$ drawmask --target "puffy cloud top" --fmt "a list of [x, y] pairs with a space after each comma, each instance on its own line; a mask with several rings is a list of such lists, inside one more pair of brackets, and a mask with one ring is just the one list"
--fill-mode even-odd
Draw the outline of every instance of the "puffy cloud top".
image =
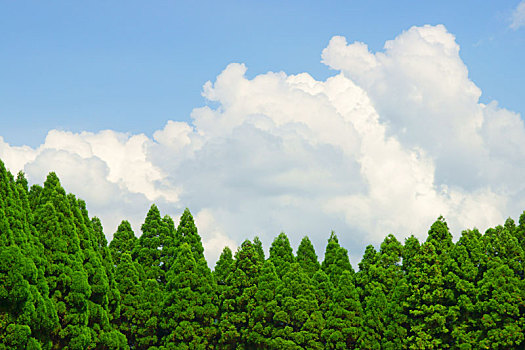
[[285, 231], [296, 245], [305, 233], [310, 236], [321, 256], [330, 231], [334, 229], [353, 257], [360, 257], [366, 243], [378, 244], [390, 232], [402, 237], [412, 234], [423, 238], [431, 223], [440, 215], [444, 215], [455, 233], [472, 225], [482, 229], [502, 222], [505, 215], [517, 215], [525, 208], [523, 179], [525, 175], [525, 128], [519, 115], [498, 106], [496, 102], [485, 105], [478, 102], [482, 91], [468, 78], [468, 70], [459, 55], [460, 47], [443, 25], [411, 28], [385, 44], [383, 52], [372, 53], [364, 43], [348, 43], [344, 37], [333, 37], [322, 53], [322, 61], [337, 72], [325, 81], [318, 81], [306, 73], [295, 75], [270, 72], [248, 80], [244, 64], [231, 63], [215, 80], [204, 85], [203, 96], [218, 106], [197, 108], [192, 111], [192, 123], [169, 121], [150, 138], [111, 131], [73, 133], [51, 130], [43, 145], [37, 148], [11, 146], [0, 139], [0, 156], [13, 171], [23, 169], [32, 182], [42, 182], [47, 171], [56, 170], [67, 189], [86, 199], [92, 214], [102, 217], [109, 237], [121, 219], [130, 219], [137, 229], [152, 201], [157, 202], [163, 211], [175, 217], [187, 206], [194, 213], [210, 262], [214, 262], [225, 244], [233, 246], [258, 234], [267, 247], [280, 231]]

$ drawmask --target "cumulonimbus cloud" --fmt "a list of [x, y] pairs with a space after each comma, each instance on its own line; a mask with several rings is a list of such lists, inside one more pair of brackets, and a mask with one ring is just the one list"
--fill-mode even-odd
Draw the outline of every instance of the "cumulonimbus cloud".
[[219, 107], [195, 108], [192, 113], [192, 123], [170, 121], [151, 138], [109, 131], [73, 133], [51, 129], [43, 145], [37, 148], [11, 146], [0, 139], [0, 156], [12, 171], [25, 170], [31, 182], [42, 182], [47, 171], [56, 170], [68, 190], [87, 200], [91, 214], [101, 216], [110, 237], [120, 219], [130, 219], [138, 227], [152, 201], [156, 201], [164, 212], [176, 217], [187, 206], [195, 215], [210, 262], [214, 262], [225, 244], [233, 245], [258, 234], [266, 245], [281, 231], [287, 232], [295, 245], [303, 235], [309, 235], [321, 254], [330, 230], [334, 229], [354, 257], [360, 256], [366, 244], [377, 244], [390, 232], [401, 238], [411, 234], [424, 238], [429, 226], [439, 215], [444, 215], [456, 236], [463, 229], [475, 226], [481, 229], [501, 223], [508, 214], [516, 216], [525, 208], [523, 179], [525, 175], [525, 128], [519, 115], [498, 106], [496, 102], [485, 105], [478, 102], [482, 91], [468, 78], [468, 71], [459, 54], [459, 45], [443, 25], [411, 28], [385, 44], [384, 50], [373, 54], [363, 42], [348, 43], [344, 37], [334, 37], [322, 54], [323, 62], [335, 71], [334, 76], [319, 82], [307, 73], [292, 75], [269, 72], [248, 80], [244, 64], [230, 64], [215, 80], [204, 85], [203, 96]]

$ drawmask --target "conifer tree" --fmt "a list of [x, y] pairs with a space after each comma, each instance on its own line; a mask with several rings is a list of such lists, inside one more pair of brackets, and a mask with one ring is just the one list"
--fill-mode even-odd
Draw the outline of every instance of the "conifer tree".
[[84, 256], [80, 248], [80, 241], [76, 230], [72, 213], [64, 190], [61, 186], [56, 174], [50, 172], [40, 194], [39, 203], [35, 216], [35, 225], [44, 248], [47, 265], [45, 274], [49, 287], [50, 298], [54, 301], [60, 323], [59, 327], [51, 333], [51, 338], [55, 346], [72, 349], [80, 349], [85, 348], [92, 342], [91, 333], [88, 327], [88, 301], [92, 292], [88, 281], [88, 277], [83, 267]]
[[320, 269], [320, 266], [317, 255], [313, 246], [309, 238], [306, 236], [302, 239], [297, 251], [297, 261], [301, 267], [304, 272], [311, 278], [312, 278], [315, 273]]
[[353, 349], [357, 347], [363, 322], [363, 313], [361, 305], [359, 301], [359, 296], [354, 284], [353, 276], [349, 270], [343, 270], [338, 280], [338, 284], [333, 296], [332, 301], [326, 314], [326, 326], [322, 333], [322, 337], [326, 345], [326, 349]]
[[228, 276], [225, 289], [221, 296], [220, 317], [219, 325], [220, 337], [218, 347], [222, 349], [237, 349], [239, 345], [240, 348], [249, 349], [253, 344], [249, 344], [249, 339], [254, 338], [250, 335], [251, 331], [249, 327], [250, 321], [250, 315], [252, 315], [256, 307], [256, 302], [255, 295], [257, 291], [257, 285], [260, 272], [259, 256], [250, 241], [246, 240], [241, 245], [235, 255], [235, 265], [233, 270]]
[[274, 348], [280, 348], [293, 345], [302, 348], [318, 349], [322, 348], [318, 323], [321, 321], [320, 313], [315, 294], [312, 289], [312, 285], [311, 280], [298, 263], [292, 263], [288, 271], [282, 278], [282, 282], [278, 284], [276, 295], [276, 299], [278, 303], [278, 308], [275, 314], [274, 319], [276, 327], [273, 338], [274, 338]]
[[326, 248], [325, 255], [321, 268], [327, 274], [334, 285], [339, 285], [338, 280], [344, 271], [349, 271], [352, 277], [355, 273], [350, 263], [348, 256], [347, 250], [339, 245], [338, 239], [335, 233], [332, 231]]
[[274, 265], [278, 276], [281, 278], [287, 273], [291, 265], [295, 260], [291, 246], [288, 238], [285, 233], [281, 233], [272, 243], [270, 250], [270, 254], [269, 258]]
[[523, 251], [515, 236], [505, 227], [499, 226], [494, 229], [489, 229], [483, 237], [485, 252], [487, 258], [486, 269], [478, 284], [477, 308], [481, 314], [481, 321], [479, 326], [482, 332], [479, 343], [481, 347], [490, 348], [515, 348], [524, 343], [524, 335], [522, 331], [525, 324], [524, 315], [525, 302], [523, 272], [523, 262], [525, 258]]
[[233, 258], [231, 249], [227, 246], [225, 246], [216, 264], [213, 274], [215, 278], [216, 283], [220, 286], [225, 286], [227, 279], [229, 275], [233, 270], [235, 262]]
[[[384, 349], [397, 349], [402, 348], [406, 337], [406, 329], [402, 326], [407, 323], [407, 319], [404, 310], [405, 305], [408, 294], [408, 287], [406, 279], [402, 269], [401, 263], [403, 251], [403, 245], [396, 239], [394, 235], [390, 234], [385, 238], [380, 247], [378, 265], [378, 282], [381, 287], [387, 301], [386, 307], [382, 311], [383, 315], [384, 331], [381, 337], [381, 347]], [[380, 301], [381, 295], [378, 290], [377, 295]], [[382, 305], [379, 301], [377, 305]]]
[[449, 348], [450, 342], [443, 341], [449, 337], [450, 331], [447, 320], [449, 316], [449, 311], [446, 306], [448, 303], [448, 296], [445, 289], [445, 284], [443, 271], [441, 262], [432, 242], [425, 242], [421, 247], [420, 252], [414, 257], [412, 270], [408, 276], [408, 280], [410, 291], [410, 296], [408, 297], [410, 321], [410, 327], [408, 335], [408, 342], [411, 348], [440, 349]]
[[120, 297], [120, 311], [118, 316], [114, 321], [119, 331], [126, 336], [128, 345], [132, 348], [139, 348], [139, 337], [138, 330], [145, 327], [143, 320], [138, 317], [139, 311], [139, 307], [141, 307], [142, 285], [137, 268], [137, 263], [132, 261], [130, 252], [123, 252], [120, 256], [120, 260], [117, 266], [115, 275]]
[[273, 336], [275, 332], [274, 320], [274, 316], [278, 309], [278, 304], [276, 298], [276, 290], [280, 282], [273, 264], [270, 260], [266, 260], [262, 268], [257, 285], [257, 290], [255, 295], [256, 305], [250, 318], [252, 331], [248, 340], [256, 349], [265, 349], [270, 348], [274, 345], [273, 340]]
[[33, 348], [48, 347], [50, 343], [49, 335], [58, 324], [55, 307], [49, 297], [49, 290], [44, 275], [45, 259], [43, 259], [43, 248], [36, 236], [32, 224], [33, 218], [27, 196], [27, 181], [21, 171], [18, 175], [16, 183], [11, 173], [6, 170], [2, 162], [0, 161], [0, 279], [0, 318], [0, 333], [6, 337], [0, 336], [0, 343], [10, 348]]
[[[112, 323], [114, 319], [120, 317], [120, 302], [121, 298], [115, 277], [116, 269], [110, 249], [108, 246], [106, 237], [105, 237], [100, 219], [96, 217], [91, 219], [91, 226], [92, 224], [95, 240], [95, 245], [97, 253], [100, 255], [107, 275], [109, 285], [108, 296], [108, 308], [109, 318]], [[85, 216], [85, 220], [89, 220], [90, 219]], [[87, 211], [83, 211], [86, 216]]]
[[313, 290], [316, 296], [317, 301], [319, 306], [319, 310], [321, 311], [323, 315], [327, 313], [329, 307], [332, 301], [334, 287], [328, 276], [321, 268], [314, 275], [312, 281]]
[[120, 261], [122, 254], [127, 253], [131, 254], [134, 250], [137, 243], [137, 239], [132, 229], [130, 224], [127, 220], [123, 220], [118, 227], [116, 232], [114, 233], [113, 238], [109, 245], [109, 248], [112, 255], [113, 262], [118, 265]]
[[207, 267], [207, 264], [204, 255], [204, 250], [201, 239], [200, 235], [198, 233], [193, 217], [188, 208], [186, 208], [181, 216], [179, 225], [177, 229], [177, 234], [180, 240], [181, 244], [187, 243], [191, 249], [192, 253], [197, 264]]
[[480, 232], [476, 229], [463, 231], [461, 237], [451, 250], [451, 261], [446, 280], [453, 290], [457, 304], [452, 310], [456, 316], [451, 334], [454, 344], [459, 348], [474, 348], [478, 347], [481, 334], [478, 321], [481, 317], [479, 311], [476, 307], [477, 293], [477, 285], [482, 274], [483, 270], [482, 266], [486, 266], [484, 251]]
[[184, 242], [180, 248], [175, 261], [167, 276], [167, 285], [162, 314], [165, 324], [162, 325], [166, 335], [162, 340], [162, 344], [168, 349], [206, 349], [212, 346], [216, 333], [214, 322], [217, 316], [217, 307], [213, 304], [214, 294], [214, 289], [209, 278], [202, 274], [195, 260], [189, 244]]
[[255, 249], [259, 256], [259, 260], [261, 265], [264, 264], [265, 258], [265, 254], [263, 248], [262, 242], [260, 240], [258, 236], [256, 236], [253, 240], [254, 249]]
[[78, 234], [80, 243], [80, 248], [83, 254], [83, 267], [87, 274], [89, 286], [92, 292], [87, 302], [88, 312], [88, 327], [91, 333], [91, 342], [90, 347], [94, 348], [103, 346], [107, 347], [114, 346], [120, 348], [126, 345], [125, 338], [119, 332], [114, 330], [110, 322], [111, 316], [110, 312], [118, 312], [118, 300], [113, 300], [113, 310], [109, 309], [110, 301], [110, 297], [119, 298], [115, 291], [110, 291], [110, 281], [107, 268], [104, 263], [102, 253], [106, 243], [105, 238], [101, 238], [102, 232], [96, 233], [93, 227], [92, 222], [89, 218], [85, 203], [84, 201], [76, 199], [75, 195], [69, 194], [68, 198], [77, 234]]
[[154, 203], [150, 208], [145, 219], [145, 222], [141, 225], [142, 234], [138, 239], [137, 243], [133, 251], [133, 257], [141, 266], [144, 272], [144, 279], [150, 279], [164, 285], [165, 281], [165, 273], [161, 267], [161, 263], [162, 247], [167, 235], [167, 228], [163, 223], [160, 213], [156, 205]]

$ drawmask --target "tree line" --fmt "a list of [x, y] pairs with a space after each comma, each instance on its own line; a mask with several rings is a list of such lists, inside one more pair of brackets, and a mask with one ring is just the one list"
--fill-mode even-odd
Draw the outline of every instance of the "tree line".
[[524, 347], [525, 294], [524, 279], [525, 212], [517, 224], [511, 219], [483, 234], [475, 229], [463, 231], [455, 244], [444, 219], [440, 217], [432, 224], [424, 243], [412, 235], [403, 242], [388, 234], [378, 249], [369, 244], [355, 272], [350, 263], [347, 250], [341, 246], [335, 233], [330, 234], [321, 264], [309, 238], [304, 236], [295, 254], [285, 233], [274, 238], [267, 258], [259, 238], [244, 241], [235, 253], [225, 247], [212, 272], [205, 259], [203, 246], [191, 213], [186, 208], [177, 226], [169, 216], [162, 216], [156, 206], [152, 205], [141, 227], [142, 234], [137, 239], [128, 221], [122, 221], [108, 246], [99, 218], [89, 218], [85, 202], [64, 191], [55, 173], [50, 173], [44, 184], [29, 187], [23, 173], [13, 176], [0, 160], [0, 349], [506, 349]]

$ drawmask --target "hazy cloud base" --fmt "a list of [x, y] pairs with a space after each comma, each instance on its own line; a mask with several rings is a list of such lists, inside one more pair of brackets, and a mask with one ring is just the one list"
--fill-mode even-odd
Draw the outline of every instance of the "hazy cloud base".
[[91, 214], [101, 217], [109, 239], [122, 218], [131, 220], [137, 232], [151, 202], [156, 202], [163, 212], [176, 218], [188, 206], [195, 216], [211, 265], [225, 245], [233, 246], [258, 234], [267, 248], [278, 232], [285, 231], [296, 246], [303, 235], [309, 235], [321, 256], [330, 230], [335, 230], [356, 264], [366, 244], [379, 244], [388, 233], [395, 233], [400, 239], [411, 234], [424, 238], [431, 223], [440, 215], [445, 216], [456, 237], [465, 228], [477, 227], [483, 229], [503, 222], [507, 215], [518, 216], [525, 207], [525, 127], [519, 115], [498, 106], [496, 101], [486, 105], [479, 103], [481, 91], [468, 77], [468, 70], [459, 55], [459, 45], [443, 25], [414, 27], [385, 43], [383, 52], [372, 53], [363, 42], [348, 43], [344, 37], [333, 37], [322, 53], [322, 61], [337, 73], [325, 81], [317, 81], [308, 74], [291, 75], [269, 72], [247, 80], [244, 64], [230, 64], [215, 80], [204, 85], [203, 96], [219, 107], [196, 108], [192, 114], [192, 124], [170, 121], [151, 138], [110, 131], [73, 133], [51, 129], [43, 145], [37, 148], [9, 146], [0, 136], [0, 156], [12, 171], [24, 170], [32, 183], [42, 183], [48, 171], [56, 171], [67, 190], [86, 200]]

